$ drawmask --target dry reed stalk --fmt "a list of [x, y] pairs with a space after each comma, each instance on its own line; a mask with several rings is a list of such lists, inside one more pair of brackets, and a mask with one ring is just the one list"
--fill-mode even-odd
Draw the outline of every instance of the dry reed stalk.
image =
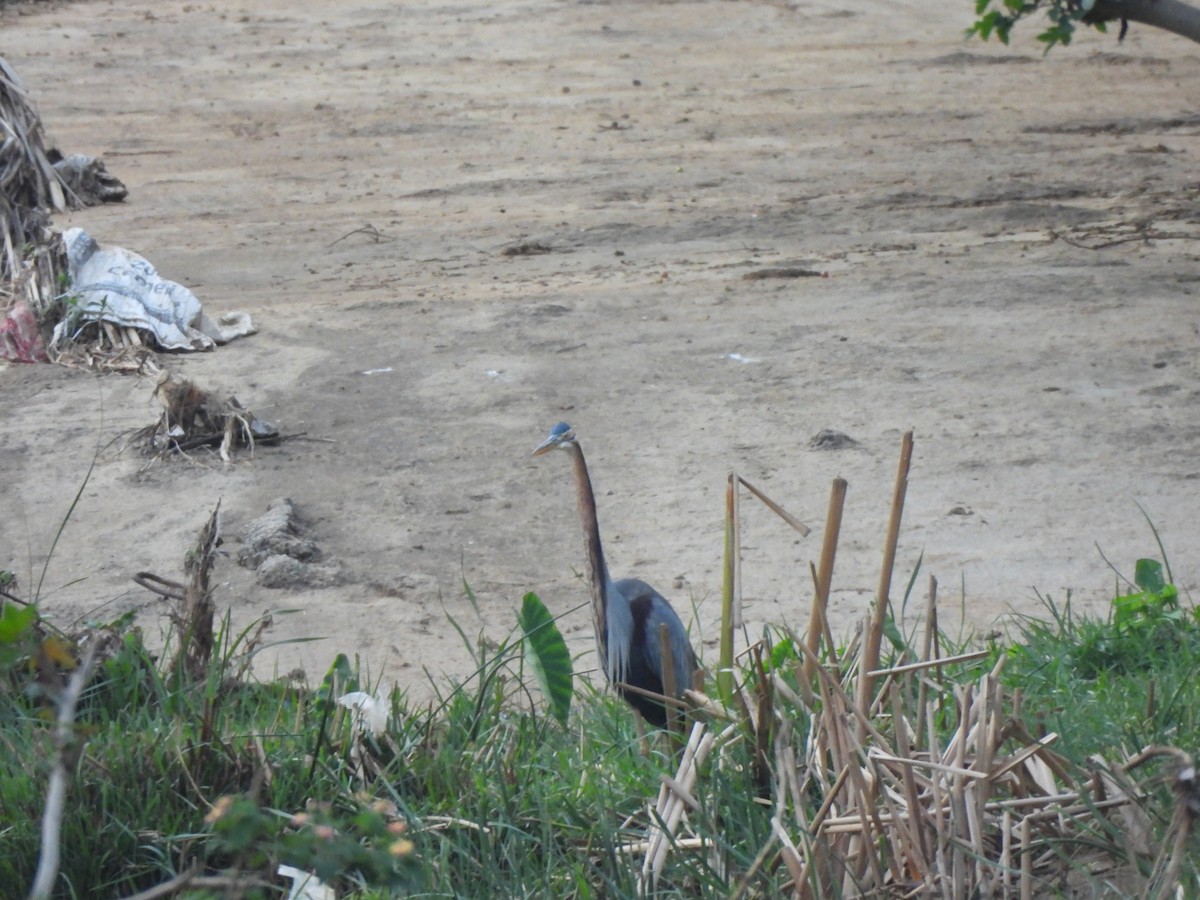
[[891, 676], [937, 668], [962, 662], [968, 662], [984, 658], [990, 655], [992, 651], [988, 650], [979, 650], [948, 657], [928, 659], [913, 663], [875, 670], [870, 673], [873, 677]]
[[730, 704], [734, 693], [734, 676], [733, 665], [735, 633], [741, 622], [740, 591], [741, 548], [740, 535], [740, 510], [737, 487], [737, 472], [731, 472], [728, 477], [726, 492], [726, 518], [722, 589], [722, 604], [719, 658], [716, 679], [718, 695], [724, 703]]
[[[898, 686], [892, 683], [891, 692], [893, 723], [896, 736], [896, 749], [901, 757], [910, 759], [913, 751]], [[920, 806], [918, 787], [911, 767], [904, 767], [901, 774], [905, 800], [909, 810], [917, 810]], [[929, 860], [929, 842], [925, 831], [914, 822], [914, 836], [918, 853], [922, 861]], [[929, 870], [927, 864], [923, 870]]]
[[[935, 576], [930, 575], [921, 656], [921, 660], [928, 662], [937, 658], [941, 655], [934, 652], [934, 644], [937, 626], [937, 592], [938, 584]], [[919, 679], [916, 703], [917, 711], [917, 720], [915, 731], [918, 748], [926, 733], [925, 724], [927, 720], [929, 683], [923, 676]]]
[[804, 661], [803, 680], [811, 684], [814, 669], [812, 660], [818, 660], [821, 636], [828, 630], [826, 613], [848, 482], [839, 477], [833, 480], [830, 496], [815, 593], [807, 638], [807, 647], [810, 652]]
[[[840, 668], [839, 653], [829, 622], [827, 612], [827, 597], [825, 606], [822, 610], [822, 633], [825, 643], [825, 656], [827, 665], [836, 670]], [[815, 565], [810, 562], [810, 573], [815, 593], [820, 582], [820, 577]], [[845, 649], [847, 655], [852, 655], [855, 648], [857, 638], [853, 638], [851, 642]]]
[[[731, 474], [732, 482], [732, 504], [731, 508], [733, 551], [731, 558], [732, 566], [732, 609], [731, 624], [733, 629], [740, 629], [743, 624], [742, 610], [741, 519], [740, 496], [737, 485], [744, 482], [735, 472]], [[763, 501], [775, 508], [764, 496]]]
[[1019, 851], [1021, 864], [1020, 869], [1020, 892], [1021, 900], [1032, 900], [1032, 872], [1033, 864], [1031, 830], [1031, 821], [1027, 817], [1022, 819], [1019, 830]]
[[[796, 872], [792, 872], [793, 879], [799, 884], [801, 893], [805, 896], [813, 896], [809, 893], [811, 873], [815, 872], [818, 879], [826, 871], [828, 864], [828, 842], [816, 838], [823, 832], [831, 809], [849, 775], [849, 767], [843, 767], [824, 794], [824, 799], [816, 814], [808, 825], [801, 824], [799, 833], [809, 837], [808, 857], [804, 861], [798, 876]], [[803, 798], [798, 792], [795, 796], [798, 818], [803, 807]], [[824, 884], [826, 880], [822, 879], [817, 883]]]
[[[711, 845], [707, 839], [700, 837], [688, 837], [686, 838], [676, 838], [672, 844], [676, 849], [685, 850], [702, 850]], [[650, 840], [641, 841], [623, 844], [618, 847], [617, 851], [623, 854], [631, 856], [642, 856], [653, 848]]]
[[732, 664], [735, 631], [742, 627], [741, 534], [740, 486], [744, 486], [755, 497], [802, 536], [807, 536], [811, 529], [734, 470], [727, 477], [725, 547], [722, 586], [722, 607], [719, 656], [717, 676], [718, 694], [727, 705], [732, 699], [734, 678]]
[[872, 671], [878, 667], [879, 653], [889, 601], [890, 587], [899, 535], [913, 448], [913, 433], [910, 429], [904, 434], [885, 543], [878, 587], [869, 628], [866, 635], [859, 673], [858, 706], [869, 716], [873, 701], [873, 680]]
[[695, 808], [697, 804], [692, 796], [699, 776], [699, 768], [708, 756], [717, 736], [710, 732], [702, 722], [695, 722], [674, 780], [664, 776], [657, 803], [652, 811], [652, 820], [648, 830], [647, 845], [639, 880], [639, 892], [644, 894], [652, 891], [660, 876], [670, 847], [677, 844], [678, 838], [676, 833], [687, 807]]
[[807, 897], [812, 896], [806, 889], [805, 874], [799, 851], [795, 844], [778, 819], [774, 818], [772, 822], [772, 831], [776, 838], [781, 844], [781, 855], [796, 886], [795, 893], [796, 897]]
[[771, 775], [769, 753], [772, 734], [776, 719], [772, 686], [773, 680], [768, 677], [762, 654], [763, 645], [761, 643], [752, 648], [753, 671], [756, 677], [754, 689], [756, 704], [756, 712], [753, 731], [754, 743], [754, 757], [752, 765], [752, 773], [755, 785], [760, 794], [765, 796], [769, 792]]
[[811, 529], [781, 506], [772, 500], [764, 493], [741, 476], [733, 473], [738, 483], [745, 487], [758, 499], [804, 537], [810, 533]]

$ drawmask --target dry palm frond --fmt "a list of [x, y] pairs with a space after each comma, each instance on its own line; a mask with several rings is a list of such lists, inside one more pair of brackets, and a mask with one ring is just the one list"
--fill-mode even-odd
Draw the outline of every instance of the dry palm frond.
[[64, 211], [67, 205], [62, 186], [44, 147], [40, 120], [32, 107], [28, 93], [14, 70], [0, 57], [0, 229], [3, 233], [3, 251], [0, 255], [0, 280], [7, 283], [15, 277], [21, 267], [23, 249], [28, 245], [45, 244], [50, 211]]

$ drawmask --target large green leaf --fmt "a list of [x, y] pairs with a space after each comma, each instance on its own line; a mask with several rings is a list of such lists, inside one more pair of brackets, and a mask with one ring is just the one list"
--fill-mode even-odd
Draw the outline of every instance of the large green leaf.
[[15, 643], [22, 637], [32, 625], [37, 615], [37, 610], [33, 605], [19, 606], [14, 603], [8, 603], [0, 607], [0, 643], [7, 644]]
[[1157, 594], [1162, 592], [1167, 583], [1164, 577], [1162, 563], [1158, 560], [1146, 558], [1141, 558], [1136, 561], [1134, 580], [1135, 584], [1145, 592]]
[[550, 612], [535, 593], [526, 593], [518, 620], [524, 636], [525, 657], [550, 705], [551, 712], [558, 721], [565, 726], [568, 718], [573, 688], [573, 669], [567, 646]]

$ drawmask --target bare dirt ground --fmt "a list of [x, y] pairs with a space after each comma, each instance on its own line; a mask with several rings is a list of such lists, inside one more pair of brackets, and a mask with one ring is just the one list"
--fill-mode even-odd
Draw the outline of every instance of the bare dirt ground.
[[[406, 684], [470, 671], [461, 639], [446, 619], [503, 637], [528, 589], [562, 612], [583, 602], [581, 545], [565, 460], [528, 458], [552, 422], [570, 420], [588, 452], [613, 572], [648, 579], [677, 603], [700, 643], [716, 636], [725, 474], [735, 468], [815, 529], [802, 540], [756, 502], [744, 500], [747, 625], [804, 625], [831, 479], [850, 483], [832, 602], [838, 630], [852, 627], [874, 591], [902, 432], [914, 428], [916, 445], [893, 596], [925, 554], [917, 593], [936, 574], [947, 615], [985, 629], [1010, 610], [1038, 611], [1035, 589], [1102, 613], [1115, 585], [1096, 548], [1125, 570], [1157, 549], [1138, 503], [1161, 532], [1178, 584], [1194, 594], [1200, 584], [1200, 364], [1198, 357], [1200, 47], [1135, 26], [1126, 42], [1090, 35], [1044, 59], [1028, 28], [1008, 47], [963, 42], [970, 2], [567, 2], [563, 1], [107, 2], [5, 7], [2, 51], [33, 92], [51, 140], [66, 152], [98, 153], [130, 189], [130, 201], [58, 218], [148, 257], [164, 276], [188, 284], [211, 312], [250, 311], [261, 331], [210, 354], [167, 357], [166, 366], [307, 437], [223, 465], [210, 457], [166, 464], [104, 450], [48, 568], [43, 606], [65, 622], [139, 607], [153, 629], [157, 601], [130, 581], [139, 569], [181, 578], [182, 556], [219, 499], [229, 537], [279, 496], [292, 497], [343, 578], [331, 587], [271, 591], [229, 557], [218, 566], [219, 601], [241, 623], [277, 609], [274, 638], [323, 637], [263, 654], [263, 673], [303, 666], [317, 678], [339, 650]], [[0, 564], [30, 586], [98, 446], [157, 417], [152, 380], [13, 364], [0, 369]], [[853, 450], [812, 450], [809, 439], [828, 427], [856, 439]], [[580, 610], [564, 621], [573, 648], [591, 649], [589, 618]], [[828, 277], [745, 279], [748, 273], [783, 266], [828, 273]]]

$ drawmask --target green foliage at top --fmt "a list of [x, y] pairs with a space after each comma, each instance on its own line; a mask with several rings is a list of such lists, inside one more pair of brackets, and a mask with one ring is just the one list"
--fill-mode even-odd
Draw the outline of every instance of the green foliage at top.
[[1094, 5], [1094, 0], [975, 0], [975, 21], [965, 32], [986, 41], [994, 35], [1000, 42], [1008, 45], [1012, 28], [1021, 20], [1044, 13], [1045, 25], [1035, 38], [1045, 45], [1046, 52], [1058, 45], [1066, 46], [1070, 44], [1076, 29], [1081, 25], [1092, 27], [1101, 32], [1106, 31], [1104, 22], [1086, 20]]

